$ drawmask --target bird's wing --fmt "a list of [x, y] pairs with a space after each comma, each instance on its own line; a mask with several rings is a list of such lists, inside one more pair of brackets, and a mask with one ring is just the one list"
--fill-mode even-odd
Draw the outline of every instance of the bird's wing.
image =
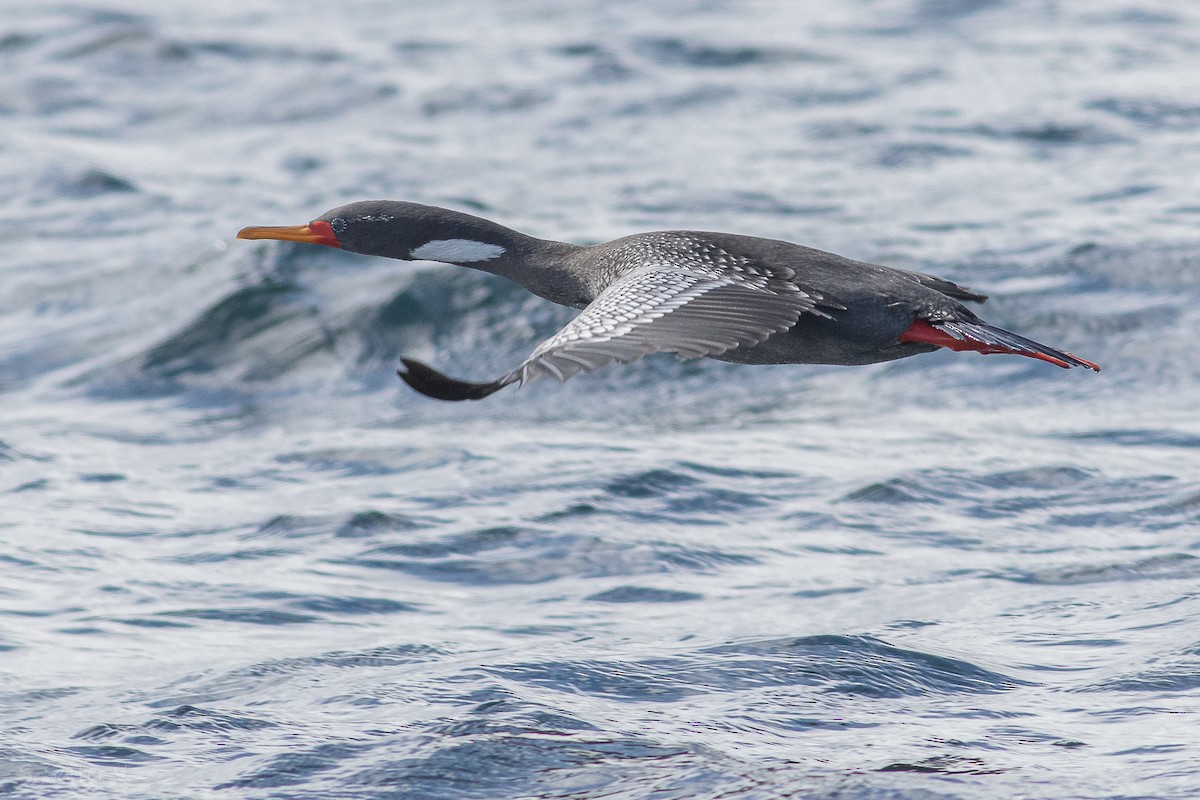
[[897, 272], [927, 287], [956, 300], [977, 302], [982, 303], [988, 299], [987, 295], [974, 292], [951, 281], [935, 276], [923, 273], [895, 268], [891, 268]]
[[629, 269], [606, 288], [575, 319], [536, 348], [529, 358], [507, 375], [490, 383], [468, 383], [452, 379], [419, 362], [403, 360], [407, 371], [399, 373], [408, 384], [421, 393], [445, 400], [480, 399], [513, 382], [527, 383], [551, 376], [562, 382], [579, 372], [593, 370], [611, 362], [629, 363], [651, 352], [670, 352], [685, 358], [716, 355], [735, 348], [756, 345], [772, 334], [791, 328], [805, 311], [825, 315], [816, 307], [820, 299], [776, 275], [760, 274], [751, 269], [722, 271], [653, 264]]

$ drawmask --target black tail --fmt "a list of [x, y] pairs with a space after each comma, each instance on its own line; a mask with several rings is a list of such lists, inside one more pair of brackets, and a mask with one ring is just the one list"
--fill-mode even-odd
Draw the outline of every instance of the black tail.
[[1064, 351], [1060, 351], [1006, 330], [981, 322], [955, 322], [939, 323], [937, 326], [953, 335], [958, 334], [988, 346], [998, 347], [1019, 354], [1059, 363], [1063, 368], [1076, 367], [1083, 367], [1099, 373], [1100, 367], [1096, 364]]
[[941, 320], [937, 321], [917, 320], [899, 337], [901, 342], [913, 342], [938, 346], [957, 351], [971, 351], [986, 354], [1004, 353], [1024, 356], [1047, 362], [1063, 368], [1082, 367], [1099, 372], [1100, 366], [1066, 352], [1057, 350], [1027, 338], [976, 319], [974, 320]]

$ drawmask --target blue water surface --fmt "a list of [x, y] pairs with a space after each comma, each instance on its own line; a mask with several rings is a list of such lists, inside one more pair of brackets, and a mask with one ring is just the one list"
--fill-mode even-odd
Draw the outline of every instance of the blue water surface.
[[[512, 1], [8, 0], [0, 25], [0, 792], [16, 798], [1192, 798], [1200, 794], [1200, 409], [1200, 6], [1168, 0], [833, 0], [799, 3], [698, 0]], [[375, 197], [415, 200], [474, 212], [538, 236], [588, 243], [643, 230], [683, 227], [765, 235], [947, 277], [989, 294], [988, 320], [1102, 364], [1099, 376], [1024, 359], [943, 352], [874, 367], [750, 367], [661, 357], [465, 404], [442, 404], [411, 393], [393, 374], [401, 354], [477, 380], [503, 375], [572, 315], [496, 278], [450, 266], [371, 259], [312, 246], [234, 240], [242, 225], [302, 223], [342, 202]]]

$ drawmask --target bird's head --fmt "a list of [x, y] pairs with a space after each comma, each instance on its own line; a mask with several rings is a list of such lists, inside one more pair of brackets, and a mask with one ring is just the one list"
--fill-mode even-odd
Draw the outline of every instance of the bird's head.
[[471, 265], [496, 259], [505, 253], [513, 232], [480, 218], [442, 208], [400, 201], [360, 201], [333, 209], [303, 226], [245, 227], [236, 235], [241, 239], [270, 239], [320, 244], [353, 252], [409, 260], [432, 260]]

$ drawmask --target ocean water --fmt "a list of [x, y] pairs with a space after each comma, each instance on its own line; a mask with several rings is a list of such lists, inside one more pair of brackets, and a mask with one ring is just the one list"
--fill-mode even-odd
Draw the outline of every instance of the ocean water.
[[[15, 798], [1189, 798], [1200, 796], [1200, 202], [1200, 7], [1170, 0], [832, 0], [798, 3], [703, 0], [314, 2], [271, 0], [5, 0], [0, 18], [0, 762], [0, 792]], [[332, 206], [376, 196], [464, 209], [543, 237], [591, 243], [642, 230], [688, 227], [780, 237], [854, 257], [937, 273], [989, 294], [988, 320], [1102, 364], [1098, 375], [1023, 359], [942, 352], [873, 367], [749, 367], [661, 357], [457, 405], [416, 396], [393, 373], [402, 354], [476, 380], [502, 375], [573, 314], [471, 270], [233, 238], [244, 224], [302, 224]]]

